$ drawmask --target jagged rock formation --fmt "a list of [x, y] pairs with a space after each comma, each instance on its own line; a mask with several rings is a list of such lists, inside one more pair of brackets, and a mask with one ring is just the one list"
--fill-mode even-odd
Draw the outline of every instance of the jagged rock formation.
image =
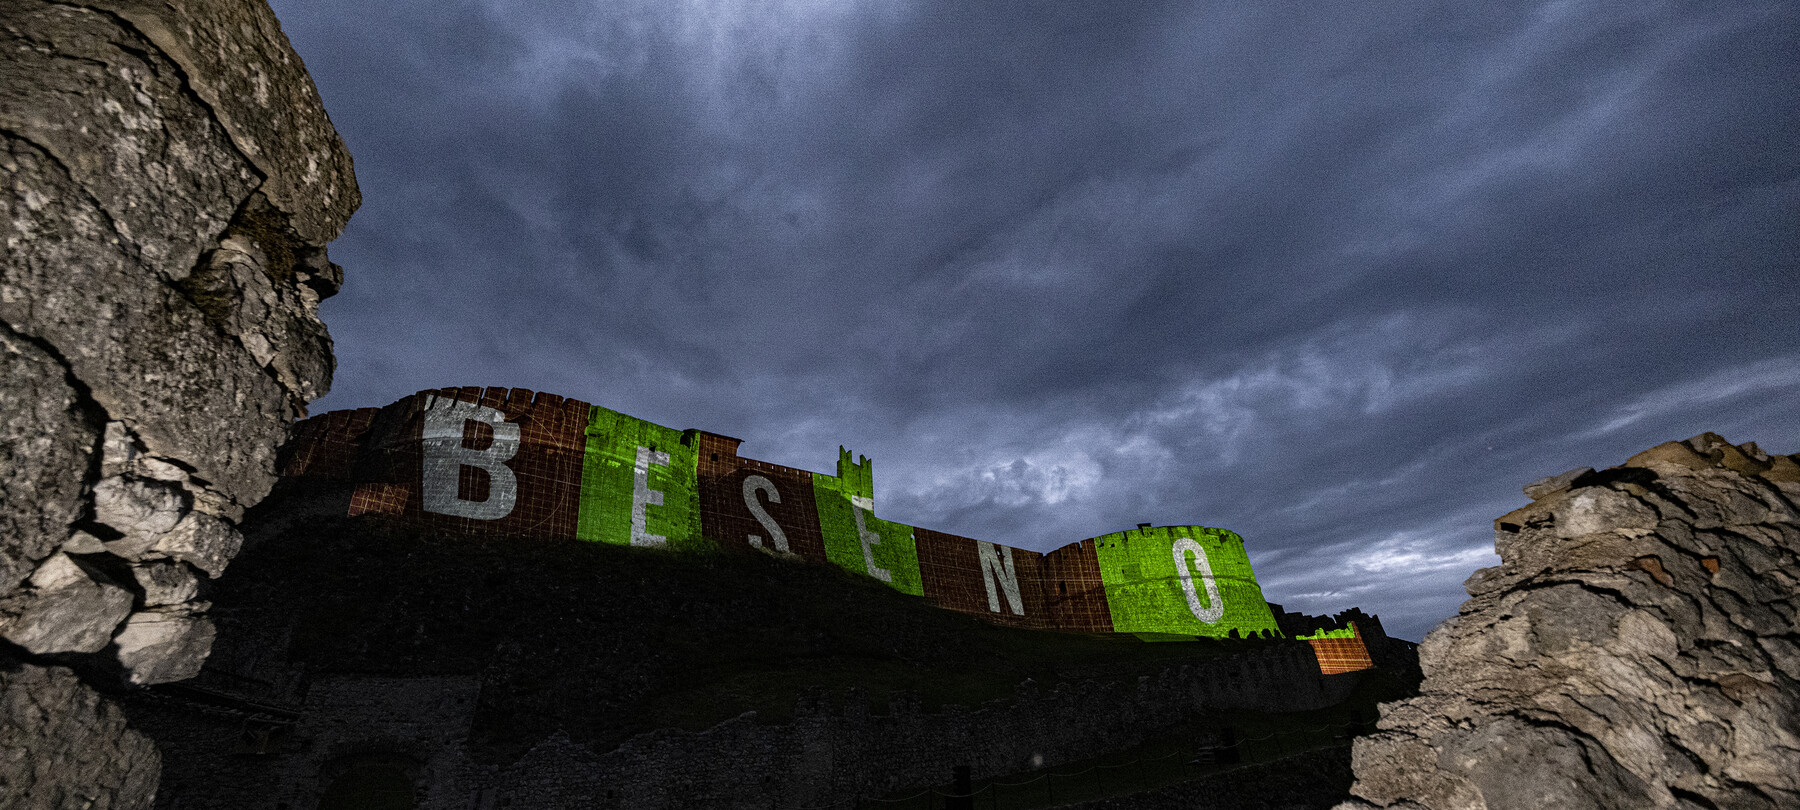
[[184, 679], [198, 670], [214, 638], [199, 582], [220, 574], [241, 543], [236, 524], [275, 482], [274, 451], [305, 404], [326, 391], [334, 360], [316, 304], [336, 291], [342, 273], [324, 253], [360, 202], [349, 159], [299, 59], [262, 0], [21, 0], [0, 4], [0, 175], [0, 416], [0, 740], [0, 807], [143, 807], [156, 783], [157, 755], [91, 687], [121, 680], [144, 684]]
[[1471, 597], [1457, 616], [1429, 634], [1419, 649], [1426, 678], [1420, 697], [1383, 706], [1380, 734], [1355, 743], [1356, 794], [1377, 806], [1412, 808], [1800, 808], [1800, 510], [1800, 457], [1763, 454], [1753, 443], [1735, 446], [1710, 433], [1652, 448], [1609, 470], [1578, 469], [1525, 487], [1535, 503], [1496, 520], [1496, 546], [1504, 565], [1479, 571], [1465, 583]]

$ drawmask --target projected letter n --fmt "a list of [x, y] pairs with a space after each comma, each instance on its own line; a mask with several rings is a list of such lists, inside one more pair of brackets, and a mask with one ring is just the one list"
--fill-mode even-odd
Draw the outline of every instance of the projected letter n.
[[[1023, 616], [1024, 612], [1017, 581], [1017, 574], [1011, 547], [997, 547], [992, 543], [978, 540], [978, 557], [986, 589], [990, 612], [1000, 613], [998, 590], [1004, 592], [1008, 606], [1013, 614]], [[1000, 587], [996, 588], [997, 579]]]
[[[1176, 570], [1190, 610], [1194, 616], [1202, 622], [1210, 624], [1215, 623], [1222, 617], [1224, 611], [1219, 591], [1206, 554], [1202, 546], [1191, 538], [1181, 538], [1173, 545], [1173, 553]], [[1192, 553], [1206, 592], [1208, 603], [1204, 608], [1197, 593], [1186, 557], [1188, 552]]]
[[[423, 458], [422, 507], [425, 511], [482, 520], [497, 520], [511, 514], [517, 498], [516, 476], [505, 464], [519, 449], [520, 429], [517, 424], [507, 423], [502, 411], [472, 403], [432, 396], [424, 409], [421, 441]], [[486, 472], [489, 482], [487, 498], [481, 501], [462, 499], [458, 481], [465, 466]], [[491, 427], [492, 439], [485, 449], [470, 448], [465, 442], [465, 431], [469, 422], [483, 423]]]

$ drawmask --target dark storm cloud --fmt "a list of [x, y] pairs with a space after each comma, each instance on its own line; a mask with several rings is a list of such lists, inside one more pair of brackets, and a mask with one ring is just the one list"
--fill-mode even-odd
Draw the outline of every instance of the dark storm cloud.
[[1270, 599], [1315, 612], [1362, 604], [1414, 639], [1456, 607], [1463, 577], [1493, 560], [1490, 520], [1524, 502], [1518, 486], [1577, 465], [1610, 466], [1644, 446], [1710, 429], [1791, 452], [1800, 422], [1796, 210], [1800, 195], [1796, 12], [1790, 4], [1545, 4], [1480, 9], [1352, 4], [656, 3], [274, 3], [356, 159], [366, 204], [332, 251], [350, 282], [326, 308], [342, 362], [327, 408], [382, 404], [419, 388], [451, 384], [515, 385], [580, 397], [655, 421], [742, 436], [755, 457], [827, 471], [839, 442], [877, 459], [884, 517], [1041, 549], [1144, 521], [1222, 525], [1245, 535]]

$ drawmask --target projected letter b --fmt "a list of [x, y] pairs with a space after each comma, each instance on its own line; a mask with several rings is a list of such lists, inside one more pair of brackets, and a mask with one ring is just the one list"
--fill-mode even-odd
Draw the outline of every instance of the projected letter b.
[[[521, 430], [517, 424], [507, 423], [502, 411], [472, 403], [432, 396], [424, 409], [421, 437], [423, 458], [422, 507], [425, 511], [482, 520], [497, 520], [510, 514], [516, 502], [517, 490], [515, 474], [504, 463], [515, 455], [519, 448]], [[464, 500], [459, 490], [459, 481], [463, 467], [472, 467], [485, 471], [489, 480], [488, 495], [484, 501]], [[464, 444], [466, 424], [472, 421], [488, 424], [492, 432], [492, 441], [486, 449], [473, 449]]]

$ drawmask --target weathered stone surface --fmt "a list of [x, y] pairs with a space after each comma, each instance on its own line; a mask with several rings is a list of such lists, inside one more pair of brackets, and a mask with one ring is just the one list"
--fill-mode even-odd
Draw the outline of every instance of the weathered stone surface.
[[1706, 434], [1652, 448], [1607, 471], [1578, 470], [1532, 486], [1539, 500], [1496, 521], [1501, 567], [1475, 572], [1459, 615], [1432, 632], [1419, 649], [1426, 677], [1420, 697], [1384, 706], [1380, 734], [1357, 741], [1354, 752], [1357, 801], [1339, 807], [1501, 808], [1572, 807], [1800, 807], [1800, 539], [1800, 485], [1784, 479], [1794, 460]]
[[[80, 408], [81, 396], [69, 383], [66, 367], [53, 356], [0, 321], [0, 415], [0, 504], [8, 505], [0, 509], [0, 595], [16, 587], [68, 537], [68, 526], [80, 515], [84, 501], [85, 465], [98, 435]], [[32, 504], [30, 509], [17, 508], [14, 504]]]
[[155, 607], [180, 604], [194, 599], [198, 592], [199, 582], [192, 568], [183, 563], [171, 561], [154, 561], [132, 565], [132, 573], [143, 595], [143, 604], [148, 607]]
[[159, 607], [132, 613], [129, 619], [113, 639], [118, 648], [118, 659], [128, 672], [131, 682], [139, 684], [163, 683], [187, 679], [198, 673], [211, 647], [215, 634], [213, 623], [204, 614], [206, 603], [188, 603], [174, 607]]
[[1531, 484], [1526, 485], [1523, 489], [1525, 494], [1534, 500], [1538, 500], [1552, 494], [1568, 489], [1575, 480], [1594, 471], [1591, 467], [1582, 467], [1554, 476], [1547, 477]]
[[316, 386], [330, 377], [332, 369], [331, 340], [316, 316], [320, 294], [305, 283], [276, 286], [271, 279], [278, 275], [265, 251], [252, 239], [242, 234], [226, 237], [201, 266], [184, 281], [184, 288], [205, 306], [211, 321], [224, 332], [236, 338], [258, 365], [268, 370], [284, 387], [309, 401], [323, 393]]
[[29, 580], [29, 587], [0, 599], [0, 636], [34, 654], [98, 652], [108, 644], [114, 629], [131, 612], [133, 594], [97, 572], [83, 567], [66, 554], [56, 554], [38, 568]]
[[[273, 485], [275, 450], [307, 402], [329, 390], [331, 341], [317, 316], [318, 300], [335, 292], [343, 277], [324, 252], [359, 202], [350, 161], [297, 58], [263, 0], [19, 0], [0, 5], [0, 280], [0, 552], [0, 633], [15, 644], [8, 656], [59, 655], [90, 679], [123, 669], [138, 684], [185, 678], [199, 668], [212, 642], [195, 572], [218, 577], [242, 543], [235, 524]], [[141, 806], [155, 785], [156, 762], [115, 746], [123, 729], [24, 712], [8, 715], [0, 768], [0, 807]], [[17, 677], [0, 685], [0, 702], [35, 705]], [[67, 675], [70, 707], [104, 701]], [[51, 666], [36, 659], [15, 662], [20, 673]], [[17, 798], [17, 785], [31, 786], [30, 802]]]
[[[3, 168], [41, 201], [37, 211], [21, 203], [5, 214], [22, 238], [8, 239], [0, 286], [0, 319], [22, 334], [54, 347], [105, 414], [126, 424], [149, 455], [181, 460], [211, 485], [240, 503], [254, 503], [272, 485], [274, 448], [298, 411], [289, 394], [240, 346], [228, 341], [178, 289], [150, 275], [137, 259], [146, 249], [129, 243], [123, 231], [102, 226], [121, 222], [94, 204], [53, 159], [32, 144], [9, 137]], [[158, 203], [156, 186], [141, 189], [135, 208], [153, 207]], [[183, 254], [197, 256], [202, 244]]]
[[139, 559], [159, 538], [177, 526], [186, 510], [180, 489], [160, 482], [127, 479], [121, 476], [104, 479], [94, 486], [95, 521], [119, 533], [120, 537], [106, 544], [108, 551], [128, 559]]
[[282, 31], [272, 10], [262, 0], [77, 0], [78, 4], [116, 14], [180, 67], [188, 85], [263, 179], [261, 190], [287, 217], [300, 239], [319, 247], [336, 238], [361, 202], [350, 154], [344, 147], [319, 98], [317, 89]]
[[161, 767], [160, 755], [147, 737], [128, 727], [124, 715], [112, 702], [98, 695], [67, 668], [12, 661], [0, 652], [0, 778], [0, 806], [12, 810], [63, 810], [70, 808], [141, 810], [152, 805]]

